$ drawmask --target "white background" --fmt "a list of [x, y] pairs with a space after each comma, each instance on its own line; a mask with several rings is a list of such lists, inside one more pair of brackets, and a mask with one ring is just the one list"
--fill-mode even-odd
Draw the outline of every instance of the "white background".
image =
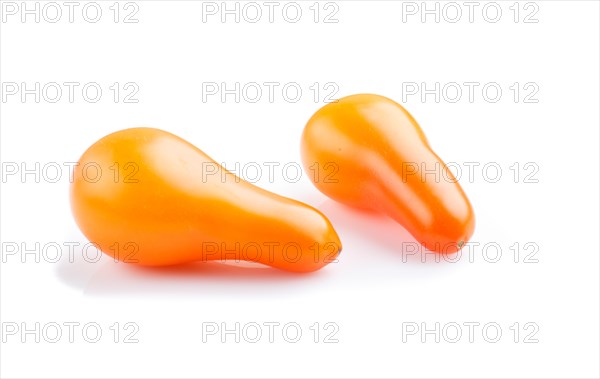
[[[415, 8], [401, 2], [339, 1], [321, 11], [315, 24], [312, 1], [299, 3], [303, 13], [296, 24], [282, 18], [280, 2], [270, 23], [262, 2], [263, 18], [255, 23], [210, 15], [204, 23], [202, 2], [137, 1], [136, 23], [123, 23], [123, 17], [136, 8], [122, 9], [116, 24], [111, 2], [99, 2], [103, 12], [100, 21], [92, 24], [81, 17], [82, 1], [71, 24], [62, 2], [63, 18], [55, 23], [6, 14], [0, 27], [1, 79], [3, 83], [82, 83], [71, 104], [66, 94], [56, 103], [6, 93], [1, 105], [2, 214], [1, 312], [2, 336], [0, 367], [1, 377], [293, 377], [312, 376], [363, 377], [599, 377], [599, 367], [599, 29], [599, 4], [594, 1], [538, 1], [533, 5], [517, 4], [519, 14], [516, 23], [513, 1], [496, 3], [503, 10], [499, 22], [484, 19], [480, 2], [470, 23], [466, 5], [457, 3], [464, 15], [457, 23], [447, 22], [456, 14], [448, 7], [438, 22], [405, 12]], [[413, 240], [400, 226], [381, 216], [362, 214], [331, 201], [316, 190], [305, 175], [294, 184], [277, 169], [271, 182], [265, 170], [256, 185], [313, 205], [329, 216], [345, 246], [338, 262], [310, 275], [291, 275], [269, 269], [216, 265], [163, 270], [146, 270], [115, 263], [105, 257], [95, 264], [83, 259], [80, 250], [71, 262], [65, 249], [60, 262], [53, 262], [55, 244], [86, 243], [72, 219], [68, 199], [69, 173], [65, 166], [60, 181], [51, 184], [55, 171], [42, 172], [45, 164], [74, 162], [91, 143], [115, 130], [144, 125], [165, 129], [190, 141], [215, 159], [228, 165], [269, 162], [300, 163], [299, 142], [304, 123], [323, 103], [326, 82], [337, 86], [335, 97], [364, 92], [379, 93], [403, 103], [418, 120], [436, 152], [444, 159], [462, 166], [461, 184], [475, 207], [477, 225], [471, 255], [436, 263], [434, 255], [409, 255], [402, 247]], [[258, 103], [214, 95], [203, 101], [203, 82], [281, 83], [271, 103], [265, 93]], [[278, 321], [272, 344], [266, 326], [258, 343], [218, 334], [203, 338], [203, 325], [243, 326]], [[408, 94], [412, 82], [434, 88], [436, 84], [479, 82], [471, 102], [466, 92], [453, 104], [454, 93], [439, 98]], [[70, 343], [64, 322], [98, 323], [103, 333], [99, 343], [86, 342], [79, 325]], [[110, 85], [136, 83], [138, 103], [113, 102]], [[92, 104], [81, 97], [81, 85], [95, 81], [104, 90], [100, 100]], [[299, 343], [283, 339], [281, 326], [296, 322], [303, 332]], [[282, 85], [294, 82], [304, 90], [296, 103], [281, 97]], [[503, 90], [497, 103], [482, 97], [481, 87], [492, 82]], [[138, 343], [124, 343], [126, 322], [136, 323]], [[24, 164], [33, 171], [40, 162], [40, 177], [5, 171]], [[51, 344], [55, 329], [41, 330], [52, 322], [62, 325], [62, 339]], [[40, 342], [22, 330], [40, 324]], [[500, 327], [501, 339], [493, 344], [494, 329], [481, 330], [487, 324]], [[115, 344], [110, 326], [117, 322], [121, 331]], [[466, 323], [479, 323], [470, 342]], [[421, 335], [422, 328], [434, 329], [438, 322], [439, 334]], [[321, 89], [316, 103], [310, 88], [316, 82]], [[323, 23], [325, 15], [337, 9], [333, 23]], [[517, 81], [521, 89], [516, 103], [511, 86]], [[335, 343], [323, 342], [336, 325]], [[408, 325], [420, 327], [416, 335], [406, 334]], [[470, 176], [465, 161], [479, 164]], [[317, 344], [311, 325], [320, 323]], [[456, 327], [461, 324], [462, 337], [455, 344]], [[497, 182], [494, 167], [503, 169]], [[515, 242], [521, 247], [515, 263]], [[537, 88], [532, 98], [523, 97]]]

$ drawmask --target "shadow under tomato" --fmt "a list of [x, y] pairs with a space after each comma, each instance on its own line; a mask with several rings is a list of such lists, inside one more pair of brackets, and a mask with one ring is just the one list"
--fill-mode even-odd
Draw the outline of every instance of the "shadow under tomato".
[[103, 256], [98, 262], [88, 262], [82, 259], [71, 261], [65, 259], [59, 263], [56, 274], [64, 283], [87, 294], [98, 295], [133, 294], [142, 295], [153, 295], [161, 293], [167, 293], [174, 296], [192, 293], [196, 295], [220, 295], [227, 294], [236, 295], [248, 293], [269, 296], [280, 294], [284, 296], [297, 291], [305, 291], [313, 286], [305, 286], [306, 282], [317, 282], [328, 281], [331, 276], [325, 268], [316, 272], [300, 274], [287, 272], [258, 264], [223, 262], [200, 262], [164, 267], [149, 267], [117, 262], [107, 256]]
[[401, 257], [402, 243], [415, 242], [414, 238], [399, 224], [385, 215], [370, 210], [354, 208], [328, 199], [320, 207], [321, 211], [331, 220], [334, 226], [345, 234], [350, 233], [355, 237], [368, 241], [373, 248], [396, 257]]

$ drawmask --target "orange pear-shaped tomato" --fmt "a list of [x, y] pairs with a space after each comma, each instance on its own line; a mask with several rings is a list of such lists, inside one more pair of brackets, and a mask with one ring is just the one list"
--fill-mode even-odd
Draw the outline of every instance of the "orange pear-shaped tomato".
[[71, 206], [76, 221], [85, 236], [104, 252], [122, 261], [157, 266], [209, 260], [241, 260], [257, 262], [288, 271], [305, 272], [317, 270], [335, 259], [341, 249], [341, 243], [329, 220], [321, 213], [308, 205], [268, 192], [245, 181], [227, 171], [195, 146], [168, 132], [151, 128], [134, 128], [116, 132], [97, 141], [83, 155], [75, 168], [71, 190]]
[[326, 105], [317, 111], [308, 122], [302, 136], [302, 159], [306, 170], [314, 173], [317, 168], [335, 175], [309, 175], [318, 189], [329, 197], [352, 206], [371, 209], [387, 214], [398, 222], [422, 244], [429, 250], [445, 253], [456, 252], [468, 241], [474, 231], [475, 219], [471, 204], [455, 178], [441, 159], [434, 153], [421, 129], [413, 117], [400, 105], [386, 97], [369, 94], [361, 94], [346, 97]]

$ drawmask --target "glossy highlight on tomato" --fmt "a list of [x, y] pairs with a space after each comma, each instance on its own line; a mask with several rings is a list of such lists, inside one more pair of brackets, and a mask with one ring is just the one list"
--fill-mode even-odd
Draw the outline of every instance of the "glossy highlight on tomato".
[[[433, 151], [419, 125], [406, 109], [392, 100], [382, 96], [371, 94], [359, 94], [346, 97], [322, 107], [310, 118], [303, 132], [301, 144], [302, 159], [306, 171], [316, 163], [321, 167], [334, 164], [337, 170], [335, 181], [312, 180], [316, 187], [322, 192], [333, 199], [351, 206], [375, 210], [387, 214], [403, 226], [427, 249], [442, 253], [451, 253], [460, 250], [473, 234], [475, 225], [475, 216], [470, 202], [456, 179], [444, 163]], [[437, 170], [438, 175], [430, 175]]]
[[85, 151], [74, 170], [70, 193], [72, 211], [77, 224], [85, 236], [104, 252], [122, 261], [153, 266], [171, 265], [197, 261], [224, 260], [242, 260], [256, 262], [292, 272], [308, 272], [317, 270], [334, 261], [341, 249], [339, 237], [329, 221], [321, 212], [303, 203], [268, 192], [237, 177], [190, 143], [168, 132], [152, 128], [133, 128], [116, 132], [102, 138]]

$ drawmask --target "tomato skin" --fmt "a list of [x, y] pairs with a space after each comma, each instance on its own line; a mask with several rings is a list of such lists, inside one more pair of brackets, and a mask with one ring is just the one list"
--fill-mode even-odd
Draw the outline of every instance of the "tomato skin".
[[322, 213], [303, 203], [277, 195], [257, 187], [233, 175], [192, 144], [168, 132], [151, 128], [134, 128], [116, 132], [97, 141], [83, 154], [74, 170], [70, 193], [72, 212], [77, 223], [84, 235], [104, 252], [122, 261], [154, 266], [172, 265], [196, 261], [221, 260], [229, 259], [254, 261], [288, 271], [303, 272], [318, 270], [334, 259], [341, 249], [341, 242], [330, 222]]
[[308, 122], [303, 132], [301, 146], [303, 164], [306, 170], [317, 163], [319, 167], [334, 163], [337, 170], [334, 180], [327, 181], [311, 178], [318, 189], [332, 199], [351, 206], [375, 210], [387, 214], [403, 226], [427, 249], [442, 253], [456, 252], [472, 237], [475, 225], [475, 216], [470, 202], [453, 175], [442, 160], [432, 150], [423, 132], [414, 118], [399, 104], [385, 97], [371, 94], [360, 94], [345, 97], [334, 103], [327, 104], [316, 112]]

